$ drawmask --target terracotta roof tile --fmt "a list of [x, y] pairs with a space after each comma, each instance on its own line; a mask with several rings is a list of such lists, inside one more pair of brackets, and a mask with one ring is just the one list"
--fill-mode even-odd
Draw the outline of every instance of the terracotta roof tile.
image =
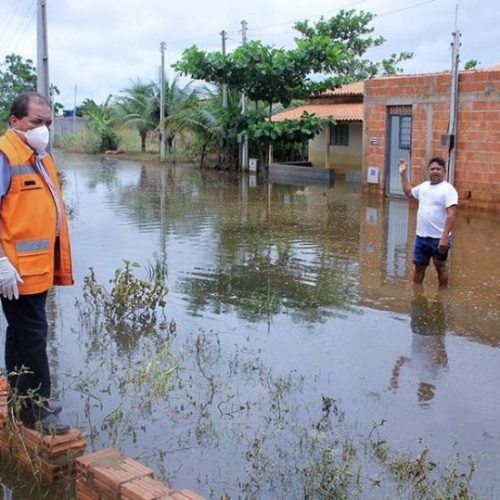
[[361, 121], [363, 118], [363, 103], [344, 103], [342, 104], [305, 104], [293, 109], [284, 111], [272, 116], [272, 121], [298, 120], [305, 111], [310, 114], [313, 114], [319, 118], [325, 119], [331, 116], [338, 121]]
[[320, 96], [336, 96], [359, 95], [364, 95], [364, 80], [359, 82], [355, 82], [348, 84], [342, 86], [338, 88], [321, 92]]

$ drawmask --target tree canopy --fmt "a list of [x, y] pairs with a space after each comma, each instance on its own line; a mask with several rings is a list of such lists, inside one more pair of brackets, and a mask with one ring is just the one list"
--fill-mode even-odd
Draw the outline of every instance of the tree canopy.
[[3, 125], [6, 123], [12, 102], [19, 93], [30, 91], [36, 91], [36, 70], [31, 59], [24, 59], [20, 56], [15, 54], [10, 54], [5, 57], [4, 63], [0, 63], [0, 124]]
[[379, 62], [373, 62], [364, 57], [369, 48], [381, 45], [384, 41], [384, 37], [372, 37], [374, 28], [369, 25], [375, 16], [370, 13], [352, 10], [341, 10], [338, 15], [327, 20], [322, 18], [311, 26], [308, 21], [297, 22], [294, 27], [300, 35], [295, 38], [295, 49], [276, 48], [258, 41], [250, 41], [224, 56], [219, 52], [205, 52], [193, 46], [184, 51], [179, 61], [173, 65], [176, 70], [195, 79], [204, 80], [211, 83], [226, 84], [231, 88], [246, 93], [251, 100], [265, 102], [270, 106], [274, 103], [280, 103], [286, 107], [294, 99], [303, 99], [314, 93], [346, 83], [354, 81], [364, 80], [382, 72], [388, 73], [397, 71], [396, 63], [411, 57], [410, 53], [394, 54], [389, 58]]
[[300, 121], [272, 122], [272, 106], [277, 104], [288, 107], [293, 100], [302, 99], [349, 82], [365, 80], [382, 73], [389, 74], [401, 71], [397, 66], [400, 62], [412, 57], [412, 53], [402, 52], [377, 62], [372, 61], [365, 56], [368, 49], [379, 46], [385, 41], [383, 37], [373, 35], [374, 28], [370, 25], [375, 15], [367, 12], [351, 10], [341, 10], [337, 15], [329, 19], [322, 18], [314, 24], [304, 21], [295, 23], [294, 28], [299, 34], [295, 39], [295, 47], [288, 49], [271, 46], [255, 40], [244, 44], [225, 56], [219, 52], [205, 52], [194, 46], [184, 50], [180, 60], [172, 66], [182, 74], [220, 86], [225, 84], [232, 90], [244, 93], [255, 103], [265, 103], [267, 110], [267, 122], [263, 115], [255, 123], [255, 116], [250, 116], [244, 128], [250, 136], [262, 142], [290, 141], [303, 142], [315, 135], [321, 128], [321, 120], [311, 115], [303, 116]]

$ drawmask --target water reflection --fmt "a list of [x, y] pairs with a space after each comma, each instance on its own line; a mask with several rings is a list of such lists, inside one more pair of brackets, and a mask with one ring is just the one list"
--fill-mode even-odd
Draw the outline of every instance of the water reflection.
[[[241, 318], [265, 322], [282, 313], [293, 315], [299, 321], [319, 322], [361, 304], [404, 313], [409, 313], [411, 258], [415, 206], [405, 200], [368, 200], [339, 181], [334, 187], [316, 186], [292, 186], [272, 184], [262, 174], [249, 176], [226, 172], [202, 171], [179, 165], [171, 165], [166, 168], [120, 160], [93, 159], [86, 168], [72, 168], [70, 157], [66, 162], [68, 182], [65, 199], [78, 205], [88, 203], [90, 195], [103, 199], [103, 204], [86, 209], [84, 220], [79, 214], [80, 229], [87, 229], [80, 245], [101, 247], [104, 233], [116, 244], [103, 248], [111, 265], [106, 266], [105, 274], [121, 265], [122, 259], [131, 257], [143, 264], [150, 262], [154, 253], [160, 255], [165, 268], [169, 268], [171, 297], [184, 301], [191, 316], [235, 313]], [[450, 259], [451, 285], [455, 291], [450, 306], [450, 329], [498, 345], [500, 340], [491, 327], [499, 318], [498, 308], [492, 307], [492, 297], [500, 299], [497, 283], [499, 273], [481, 265], [495, 258], [500, 246], [497, 238], [482, 243], [483, 254], [479, 260], [474, 243], [494, 234], [494, 217], [474, 216], [471, 224], [469, 214], [459, 214], [456, 224], [454, 252]], [[90, 240], [89, 224], [95, 224], [100, 233], [96, 235], [97, 243]], [[127, 234], [136, 230], [141, 237], [130, 242]], [[86, 255], [87, 261], [84, 270], [94, 263], [94, 256]], [[485, 319], [489, 324], [484, 328], [480, 327]]]
[[407, 200], [389, 199], [386, 206], [387, 210], [386, 227], [386, 251], [385, 268], [387, 276], [394, 278], [404, 278], [407, 272], [408, 256], [407, 250], [408, 246], [408, 226], [409, 208]]
[[[249, 189], [250, 176], [242, 176], [238, 179], [227, 173], [201, 173], [201, 180], [209, 189], [201, 191], [177, 180], [177, 170], [161, 171], [141, 166], [139, 184], [124, 187], [117, 200], [118, 206], [142, 228], [160, 227], [164, 247], [166, 235], [172, 233], [197, 236], [205, 229], [213, 238], [205, 264], [191, 271], [177, 283], [177, 289], [185, 295], [190, 313], [198, 317], [206, 309], [216, 314], [233, 310], [242, 318], [253, 321], [265, 320], [283, 311], [288, 311], [299, 321], [321, 321], [336, 311], [330, 308], [346, 309], [356, 296], [356, 254], [348, 257], [343, 250], [344, 245], [330, 245], [341, 238], [356, 248], [359, 223], [345, 201], [328, 197], [329, 193], [325, 188], [290, 191], [289, 187], [268, 185], [264, 191], [266, 212], [260, 207], [261, 193], [252, 193]], [[324, 235], [308, 223], [313, 216], [325, 229]], [[302, 231], [302, 238], [297, 240], [297, 231]], [[283, 211], [281, 206], [289, 207], [289, 213]]]
[[417, 385], [416, 398], [421, 407], [426, 407], [435, 396], [438, 383], [442, 375], [446, 371], [448, 364], [448, 358], [446, 350], [445, 337], [447, 326], [447, 321], [445, 307], [443, 300], [446, 296], [447, 291], [439, 291], [433, 299], [428, 299], [420, 287], [415, 287], [415, 294], [410, 307], [410, 322], [412, 335], [411, 346], [411, 353], [409, 357], [402, 356], [398, 358], [393, 367], [390, 388], [395, 391], [399, 388], [399, 380], [402, 372], [406, 367], [414, 372], [414, 379]]

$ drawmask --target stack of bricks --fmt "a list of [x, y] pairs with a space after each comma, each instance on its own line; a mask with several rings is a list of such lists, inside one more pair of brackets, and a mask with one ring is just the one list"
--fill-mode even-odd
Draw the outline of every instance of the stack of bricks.
[[75, 460], [84, 453], [86, 441], [79, 429], [71, 428], [67, 433], [57, 436], [45, 435], [20, 425], [11, 434], [11, 452], [14, 459], [18, 461], [25, 470], [37, 474], [46, 482], [53, 483], [64, 478], [73, 478], [75, 471]]
[[8, 401], [9, 393], [7, 381], [0, 377], [0, 451], [27, 471], [45, 482], [52, 483], [62, 479], [73, 479], [76, 471], [76, 500], [204, 500], [202, 497], [188, 490], [173, 491], [160, 482], [154, 479], [153, 471], [132, 459], [123, 457], [119, 451], [114, 449], [105, 449], [91, 454], [83, 455], [86, 445], [85, 437], [77, 428], [71, 428], [69, 432], [58, 436], [45, 435], [25, 427], [19, 423], [14, 422], [9, 423]]
[[0, 377], [0, 453], [8, 453], [10, 449], [8, 440], [4, 429], [7, 423], [8, 419], [8, 385], [6, 380]]
[[100, 451], [80, 457], [76, 461], [77, 476], [76, 485], [77, 500], [202, 500], [202, 497], [188, 490], [172, 491], [162, 483], [154, 479], [154, 474], [152, 470], [129, 458], [123, 457], [117, 449], [105, 449]]
[[27, 472], [49, 483], [53, 483], [63, 478], [70, 478], [74, 476], [75, 468], [75, 459], [83, 454], [86, 446], [86, 441], [82, 433], [77, 428], [71, 428], [69, 432], [59, 436], [45, 435], [25, 427], [21, 423], [13, 421], [9, 422], [8, 401], [9, 395], [8, 384], [4, 378], [0, 378], [0, 452], [9, 457], [13, 462], [18, 464]]
[[8, 384], [6, 380], [0, 377], [0, 429], [4, 428], [7, 422], [8, 418], [8, 397], [9, 393], [8, 388]]

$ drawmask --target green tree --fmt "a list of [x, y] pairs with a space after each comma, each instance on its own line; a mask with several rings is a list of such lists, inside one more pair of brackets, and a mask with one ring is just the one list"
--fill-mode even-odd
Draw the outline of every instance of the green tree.
[[[289, 106], [293, 99], [303, 99], [315, 93], [353, 81], [364, 80], [382, 72], [396, 71], [395, 64], [410, 57], [409, 53], [394, 54], [384, 61], [372, 62], [364, 57], [369, 48], [381, 45], [385, 40], [381, 37], [372, 37], [374, 28], [370, 26], [374, 14], [343, 9], [338, 15], [327, 20], [322, 18], [311, 26], [308, 21], [297, 22], [294, 27], [300, 34], [295, 40], [296, 47], [288, 50], [265, 45], [258, 41], [250, 41], [224, 57], [220, 52], [204, 52], [193, 46], [184, 51], [180, 60], [173, 65], [176, 70], [191, 77], [220, 85], [225, 84], [239, 92], [243, 92], [256, 103], [263, 102], [267, 108], [267, 115], [270, 122], [274, 103], [280, 103], [285, 107]], [[268, 123], [263, 120], [252, 128], [254, 136], [259, 135], [258, 126], [264, 129], [261, 135], [280, 136], [293, 135], [298, 138], [297, 127], [290, 122], [284, 124]], [[303, 132], [302, 141], [309, 137], [310, 126], [304, 123]], [[285, 127], [292, 127], [293, 131], [286, 133]]]
[[29, 91], [36, 91], [36, 70], [33, 65], [33, 61], [29, 59], [24, 59], [20, 56], [15, 54], [10, 54], [5, 57], [4, 63], [0, 63], [0, 122], [2, 125], [6, 123], [12, 102], [19, 93]]
[[267, 121], [249, 125], [249, 136], [253, 138], [268, 144], [279, 142], [280, 143], [301, 142], [305, 140], [311, 139], [321, 131], [323, 126], [323, 121], [315, 116], [304, 112], [299, 120], [286, 120], [278, 122], [271, 122]]
[[156, 114], [157, 114], [155, 85], [152, 83], [144, 83], [139, 79], [131, 82], [131, 86], [121, 91], [122, 95], [117, 99], [117, 106], [118, 118], [135, 126], [140, 136], [141, 144], [141, 151], [146, 151], [146, 139], [149, 132], [155, 129], [158, 125]]
[[93, 100], [88, 98], [84, 100], [80, 108], [81, 113], [90, 117], [89, 123], [90, 127], [97, 133], [99, 140], [95, 152], [104, 152], [107, 150], [114, 150], [118, 148], [119, 144], [119, 139], [114, 129], [117, 117], [115, 109], [112, 105], [112, 97], [111, 93], [106, 100], [102, 104], [98, 104]]
[[[305, 52], [310, 60], [312, 68], [311, 72], [329, 74], [333, 76], [322, 81], [316, 89], [321, 90], [326, 89], [325, 84], [335, 86], [339, 84], [369, 79], [381, 73], [388, 74], [393, 74], [402, 70], [395, 65], [411, 58], [413, 54], [409, 52], [393, 53], [390, 57], [377, 62], [372, 61], [364, 57], [369, 48], [382, 45], [386, 40], [381, 36], [373, 37], [374, 28], [370, 25], [374, 18], [374, 14], [362, 11], [358, 13], [354, 10], [341, 10], [338, 15], [326, 20], [323, 17], [311, 27], [308, 21], [297, 22], [294, 27], [300, 34], [296, 41], [297, 47]], [[315, 90], [314, 86], [310, 89]]]
[[475, 59], [470, 59], [472, 60], [469, 60], [465, 63], [464, 68], [466, 70], [476, 70], [479, 65], [481, 64], [480, 61], [479, 61]]
[[224, 138], [229, 138], [228, 158], [226, 159], [228, 164], [235, 163], [237, 156], [237, 150], [235, 146], [239, 133], [246, 129], [248, 120], [241, 115], [239, 92], [228, 90], [228, 105], [226, 109], [222, 105], [222, 91], [220, 87], [214, 89], [206, 88], [198, 88], [195, 98], [190, 98], [181, 109], [167, 117], [167, 128], [186, 132], [194, 138], [194, 145], [200, 156], [200, 166], [203, 166], [207, 150], [222, 150]]
[[[191, 88], [192, 81], [183, 86], [180, 83], [178, 74], [172, 80], [165, 79], [164, 86], [164, 106], [165, 128], [165, 138], [168, 151], [172, 151], [173, 142], [177, 133], [180, 131], [179, 121], [178, 117], [182, 116], [184, 108], [192, 106], [193, 101], [197, 100], [198, 96], [198, 91]], [[153, 116], [158, 127], [160, 123], [160, 86], [154, 83], [155, 92]]]

